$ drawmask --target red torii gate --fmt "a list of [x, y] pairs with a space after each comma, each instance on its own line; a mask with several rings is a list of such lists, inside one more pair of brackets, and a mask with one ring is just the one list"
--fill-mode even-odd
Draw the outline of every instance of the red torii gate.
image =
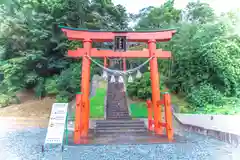
[[[76, 107], [75, 125], [74, 138], [74, 143], [80, 143], [80, 138], [88, 136], [89, 122], [89, 115], [90, 106], [89, 102], [90, 82], [90, 66], [91, 62], [88, 56], [93, 57], [104, 58], [104, 64], [106, 67], [106, 57], [116, 57], [123, 58], [125, 63], [125, 58], [148, 58], [153, 57], [150, 61], [150, 70], [152, 90], [152, 101], [147, 103], [149, 109], [153, 105], [154, 113], [154, 132], [157, 134], [163, 134], [163, 127], [166, 127], [167, 135], [169, 140], [173, 140], [172, 118], [170, 106], [170, 99], [169, 95], [164, 96], [164, 100], [160, 100], [159, 74], [158, 69], [157, 58], [168, 59], [166, 58], [171, 58], [171, 52], [160, 49], [156, 49], [156, 42], [165, 42], [170, 40], [176, 31], [174, 30], [150, 31], [146, 32], [146, 31], [129, 32], [123, 31], [101, 31], [72, 28], [64, 26], [59, 26], [68, 38], [70, 40], [76, 40], [83, 41], [83, 48], [79, 48], [76, 50], [68, 50], [68, 56], [76, 58], [78, 57], [82, 57], [82, 70], [81, 93], [81, 98], [77, 98]], [[129, 42], [144, 42], [148, 44], [148, 48], [141, 51], [127, 51], [99, 50], [95, 48], [92, 48], [92, 42], [112, 42], [117, 37], [124, 37]], [[161, 105], [165, 105], [165, 115], [166, 123], [161, 123]], [[152, 119], [151, 112], [151, 108], [149, 111], [149, 129], [151, 129]], [[126, 66], [124, 64], [124, 70], [126, 70]]]

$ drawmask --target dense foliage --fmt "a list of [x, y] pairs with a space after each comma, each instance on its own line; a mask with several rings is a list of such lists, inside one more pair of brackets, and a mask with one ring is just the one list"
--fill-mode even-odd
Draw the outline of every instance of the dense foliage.
[[[137, 78], [133, 81], [135, 82], [128, 83], [127, 89], [128, 95], [129, 96], [134, 98], [143, 99], [150, 99], [152, 94], [151, 84], [150, 73], [151, 72], [145, 72], [141, 78]], [[159, 85], [161, 90], [165, 90], [164, 81], [164, 77], [161, 77], [161, 81], [159, 81]]]
[[[0, 12], [0, 65], [0, 72], [4, 73], [5, 79], [0, 85], [1, 103], [3, 106], [7, 105], [14, 96], [17, 91], [24, 89], [33, 89], [38, 97], [42, 97], [46, 95], [57, 95], [57, 99], [70, 99], [79, 89], [80, 85], [81, 61], [71, 59], [66, 56], [66, 50], [70, 48], [82, 47], [79, 42], [68, 42], [56, 25], [61, 24], [74, 27], [96, 29], [112, 29], [119, 30], [127, 28], [128, 18], [125, 8], [120, 5], [115, 6], [111, 1], [107, 2], [100, 0], [94, 0], [90, 2], [86, 0], [18, 0], [20, 1], [13, 0], [11, 1], [6, 1], [4, 5], [1, 5]], [[92, 70], [94, 67], [93, 73], [97, 72], [96, 66], [92, 65]]]
[[[234, 113], [239, 110], [240, 88], [240, 44], [239, 29], [240, 11], [238, 10], [222, 14], [221, 17], [215, 14], [213, 9], [207, 3], [193, 2], [189, 3], [184, 9], [176, 9], [174, 6], [174, 0], [169, 0], [160, 7], [147, 7], [143, 9], [136, 15], [128, 15], [124, 7], [120, 5], [115, 5], [109, 0], [66, 0], [9, 0], [0, 2], [0, 72], [4, 73], [4, 79], [0, 84], [0, 102], [1, 106], [5, 106], [11, 103], [16, 103], [16, 92], [25, 89], [34, 90], [37, 97], [52, 95], [56, 96], [58, 101], [67, 101], [73, 97], [76, 92], [80, 90], [81, 60], [71, 59], [66, 56], [66, 51], [83, 45], [78, 42], [68, 41], [56, 25], [60, 24], [75, 27], [94, 29], [104, 29], [127, 30], [130, 16], [137, 23], [134, 27], [135, 30], [145, 30], [175, 28], [177, 32], [171, 41], [157, 44], [157, 47], [172, 51], [173, 55], [173, 61], [159, 60], [159, 70], [161, 74], [161, 89], [168, 88], [173, 92], [183, 95], [191, 105], [191, 110], [195, 112], [203, 112], [205, 113], [218, 111], [222, 113]], [[144, 77], [135, 81], [127, 86], [129, 96], [142, 99], [146, 99], [151, 97], [151, 90], [148, 65], [140, 71], [145, 72]], [[136, 60], [128, 59], [128, 67], [134, 67], [142, 63], [142, 59]], [[97, 66], [92, 65], [92, 74], [99, 73]], [[147, 46], [141, 44], [130, 49], [141, 49]], [[93, 46], [104, 47], [106, 44], [95, 44], [94, 42]]]
[[[146, 27], [154, 29], [159, 28], [174, 27], [177, 29], [177, 33], [174, 37], [171, 42], [158, 44], [158, 48], [162, 48], [173, 51], [173, 62], [171, 68], [171, 76], [165, 80], [165, 84], [172, 92], [184, 95], [191, 105], [191, 112], [210, 113], [215, 112], [227, 114], [239, 112], [240, 84], [240, 63], [239, 59], [240, 55], [240, 43], [239, 31], [235, 27], [239, 26], [239, 11], [222, 14], [219, 18], [214, 12], [214, 11], [208, 4], [202, 3], [189, 3], [186, 8], [179, 12], [173, 5], [173, 1], [169, 1], [160, 7], [151, 7], [143, 10], [145, 14], [141, 13], [140, 20], [136, 27], [138, 29], [145, 29]], [[130, 94], [134, 88], [138, 88], [138, 91], [144, 91], [147, 96], [149, 87], [147, 84], [137, 83], [138, 85], [134, 84], [129, 84]], [[159, 69], [161, 74], [166, 75], [169, 68], [167, 64], [160, 60], [160, 65]], [[135, 91], [134, 94], [141, 98], [149, 98]], [[143, 82], [147, 80], [139, 80]], [[168, 15], [170, 15], [171, 22]]]

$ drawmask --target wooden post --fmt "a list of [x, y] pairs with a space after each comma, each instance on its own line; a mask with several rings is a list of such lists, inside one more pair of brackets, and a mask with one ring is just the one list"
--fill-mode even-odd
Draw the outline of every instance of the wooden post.
[[152, 127], [153, 129], [152, 124], [152, 104], [151, 100], [147, 100], [146, 105], [147, 103], [148, 113], [148, 130], [152, 131]]
[[166, 133], [169, 141], [172, 141], [173, 139], [173, 133], [172, 118], [171, 103], [170, 94], [168, 93], [164, 93], [163, 98], [165, 110], [165, 114], [166, 128]]
[[159, 80], [158, 67], [157, 58], [155, 57], [156, 47], [156, 41], [154, 40], [149, 40], [148, 43], [149, 53], [151, 58], [153, 55], [153, 57], [150, 61], [150, 75], [151, 79], [152, 95], [152, 103], [154, 110], [154, 130], [156, 134], [162, 134], [163, 132], [163, 128], [157, 124], [161, 123], [161, 109], [159, 104], [158, 106], [158, 103], [160, 99], [160, 93]]
[[107, 57], [104, 57], [104, 67], [107, 67], [108, 65], [107, 61]]
[[82, 123], [81, 125], [82, 121], [81, 119], [82, 117], [82, 111], [81, 106], [82, 108], [81, 101], [81, 93], [77, 93], [79, 94], [76, 94], [76, 103], [75, 118], [75, 122], [74, 137], [74, 142], [75, 144], [79, 144], [80, 143], [81, 131]]
[[90, 106], [89, 102], [90, 84], [90, 66], [91, 62], [87, 55], [90, 56], [90, 53], [92, 45], [92, 41], [90, 40], [84, 40], [83, 42], [83, 46], [86, 51], [85, 55], [82, 58], [82, 79], [81, 84], [82, 100], [83, 118], [83, 130], [81, 135], [82, 137], [86, 137], [88, 136], [89, 122], [89, 114]]

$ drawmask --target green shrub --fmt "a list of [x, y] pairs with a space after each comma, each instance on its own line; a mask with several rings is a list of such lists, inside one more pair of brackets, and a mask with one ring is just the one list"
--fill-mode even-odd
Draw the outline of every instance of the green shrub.
[[56, 103], [69, 103], [69, 97], [70, 97], [69, 93], [65, 91], [63, 91], [59, 92], [59, 93], [56, 97]]
[[11, 96], [9, 96], [4, 94], [0, 94], [0, 108], [3, 107], [5, 107], [11, 103]]
[[57, 81], [59, 76], [56, 75], [48, 78], [46, 78], [45, 83], [45, 90], [47, 95], [54, 95], [58, 93], [59, 93], [59, 91], [57, 87], [58, 83], [57, 85], [58, 81]]
[[212, 85], [208, 84], [203, 84], [197, 87], [194, 87], [192, 88], [190, 93], [187, 96], [187, 100], [192, 104], [197, 107], [202, 108], [203, 108], [209, 104], [211, 104], [217, 106], [221, 106], [225, 104], [225, 102], [222, 94], [218, 90], [214, 89]]
[[35, 95], [35, 96], [39, 98], [44, 96], [45, 94], [44, 81], [45, 81], [43, 77], [40, 77], [38, 80], [38, 82], [34, 89]]
[[31, 73], [27, 73], [24, 78], [24, 81], [26, 88], [31, 88], [35, 86], [39, 78], [37, 74], [34, 72], [29, 72]]
[[[145, 72], [141, 78], [136, 78], [133, 83], [128, 83], [127, 86], [127, 92], [129, 97], [141, 99], [145, 100], [147, 99], [151, 99], [152, 93], [151, 83], [150, 72]], [[160, 79], [160, 90], [163, 90], [164, 88], [164, 77], [160, 77], [163, 79]]]
[[81, 77], [81, 65], [78, 63], [72, 63], [69, 68], [61, 72], [61, 73], [57, 80], [57, 84], [56, 87], [59, 92], [66, 91], [64, 92], [68, 92], [68, 94], [63, 94], [72, 97], [78, 92], [80, 91]]

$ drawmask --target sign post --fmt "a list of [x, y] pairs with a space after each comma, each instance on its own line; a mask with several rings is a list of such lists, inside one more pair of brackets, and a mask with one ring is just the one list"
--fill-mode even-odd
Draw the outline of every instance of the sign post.
[[68, 122], [66, 122], [68, 107], [68, 103], [54, 103], [52, 107], [51, 115], [50, 116], [48, 128], [45, 141], [43, 146], [42, 147], [42, 152], [44, 152], [45, 146], [47, 144], [51, 145], [52, 144], [60, 144], [63, 152], [63, 141], [65, 129], [65, 124]]

